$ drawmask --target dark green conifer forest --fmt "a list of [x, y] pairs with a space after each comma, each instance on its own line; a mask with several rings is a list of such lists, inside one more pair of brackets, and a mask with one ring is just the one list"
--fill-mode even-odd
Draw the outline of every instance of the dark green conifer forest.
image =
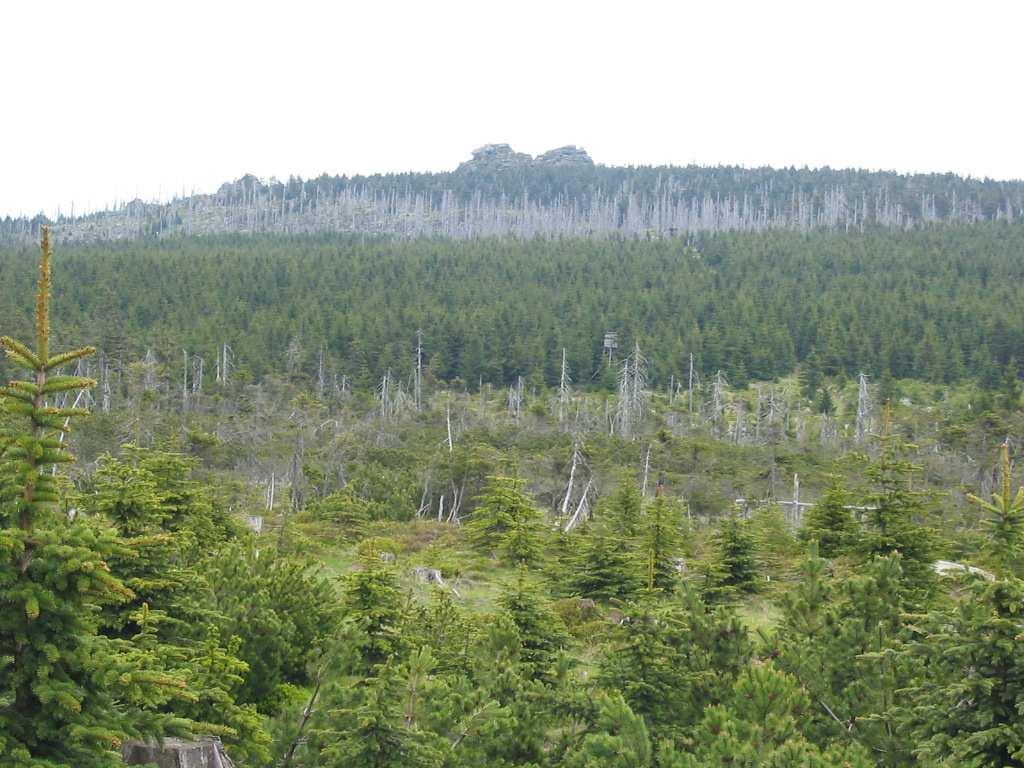
[[1024, 766], [1024, 491], [1017, 461], [1024, 432], [1019, 365], [1024, 359], [1024, 224], [992, 219], [975, 223], [605, 238], [408, 238], [342, 234], [185, 236], [92, 243], [7, 244], [0, 249], [0, 344], [6, 353], [0, 390], [0, 767], [114, 767], [132, 742], [217, 737], [237, 768], [590, 768]]

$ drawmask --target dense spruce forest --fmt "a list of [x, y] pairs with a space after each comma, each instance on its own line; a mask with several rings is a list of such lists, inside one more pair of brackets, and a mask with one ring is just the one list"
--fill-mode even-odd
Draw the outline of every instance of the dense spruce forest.
[[[170, 370], [181, 364], [182, 350], [203, 357], [212, 371], [218, 352], [229, 345], [238, 374], [255, 383], [274, 373], [315, 379], [322, 365], [360, 389], [376, 388], [389, 370], [397, 381], [412, 381], [417, 330], [423, 333], [423, 354], [432, 376], [458, 389], [513, 384], [521, 376], [529, 387], [558, 386], [563, 348], [575, 380], [586, 389], [615, 389], [615, 369], [605, 365], [604, 334], [613, 331], [624, 354], [638, 344], [650, 363], [650, 382], [661, 389], [689, 377], [690, 355], [704, 379], [723, 371], [736, 387], [793, 374], [799, 364], [825, 376], [867, 374], [878, 380], [908, 378], [943, 384], [974, 379], [991, 388], [1024, 357], [1024, 260], [1024, 224], [980, 224], [904, 232], [724, 234], [681, 240], [400, 240], [359, 236], [242, 236], [142, 241], [63, 248], [57, 297], [58, 340], [89, 337], [120, 372], [151, 353]], [[33, 247], [1, 248], [0, 320], [15, 331], [29, 328]]]
[[[195, 742], [239, 768], [671, 768], [754, 765], [769, 768], [1024, 766], [1024, 490], [1016, 462], [1024, 436], [1019, 362], [1024, 360], [1024, 225], [1006, 189], [947, 179], [959, 203], [936, 207], [942, 222], [762, 228], [606, 237], [421, 237], [335, 232], [187, 234], [158, 227], [110, 242], [19, 229], [0, 250], [0, 344], [5, 350], [0, 401], [0, 765], [15, 768], [112, 768]], [[539, 177], [561, 158], [512, 159], [500, 149], [496, 173]], [[979, 207], [971, 223], [949, 223], [967, 199]], [[724, 169], [707, 183], [728, 184]]]

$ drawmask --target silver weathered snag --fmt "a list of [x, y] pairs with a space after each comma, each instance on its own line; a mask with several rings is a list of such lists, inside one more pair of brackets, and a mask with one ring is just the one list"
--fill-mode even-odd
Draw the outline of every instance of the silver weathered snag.
[[710, 419], [711, 426], [713, 431], [716, 436], [721, 436], [724, 430], [728, 383], [723, 372], [718, 370], [715, 377], [712, 388], [712, 397]]
[[183, 369], [182, 394], [182, 409], [187, 411], [189, 399], [189, 391], [188, 387], [189, 375], [189, 355], [187, 350], [183, 350], [183, 356], [184, 360]]
[[227, 343], [223, 343], [218, 351], [215, 368], [215, 380], [217, 384], [226, 385], [229, 381], [229, 376], [231, 368], [233, 364], [233, 352]]
[[422, 412], [422, 391], [423, 369], [423, 331], [419, 328], [416, 332], [417, 345], [416, 348], [416, 363], [414, 387], [414, 397], [416, 412]]
[[318, 351], [317, 385], [318, 395], [322, 400], [326, 386], [326, 357], [325, 346], [322, 342]]
[[566, 409], [571, 399], [570, 378], [568, 372], [566, 349], [563, 347], [562, 352], [561, 371], [558, 398], [558, 418], [560, 426], [564, 427], [566, 415]]
[[304, 447], [304, 438], [301, 431], [297, 437], [295, 446], [293, 452], [290, 471], [290, 505], [292, 511], [297, 511], [302, 507], [304, 499], [304, 475], [303, 471]]
[[111, 408], [112, 390], [110, 379], [110, 364], [106, 354], [101, 352], [99, 365], [100, 367], [101, 389], [101, 411], [108, 414]]
[[291, 338], [285, 354], [286, 369], [289, 377], [294, 376], [297, 372], [302, 358], [303, 352], [301, 342], [298, 336]]
[[688, 413], [693, 414], [694, 398], [693, 396], [694, 392], [695, 380], [694, 357], [692, 351], [689, 355], [688, 390]]
[[834, 418], [824, 413], [820, 418], [819, 433], [819, 440], [822, 445], [830, 445], [834, 443], [838, 435], [838, 427]]
[[446, 404], [446, 417], [447, 443], [449, 455], [453, 453], [453, 439], [451, 419], [451, 408], [450, 395], [448, 401]]
[[641, 491], [643, 496], [647, 496], [647, 491], [649, 478], [651, 451], [651, 444], [648, 444], [645, 456], [643, 470]]
[[379, 395], [380, 403], [380, 414], [382, 419], [386, 419], [389, 417], [391, 404], [390, 405], [391, 372], [389, 368], [382, 379]]
[[585, 460], [581, 450], [580, 443], [574, 443], [569, 478], [565, 494], [560, 509], [560, 518], [564, 520], [568, 513], [568, 509], [574, 493], [577, 471], [581, 465], [585, 465]]
[[192, 362], [192, 374], [191, 391], [194, 396], [198, 396], [202, 392], [204, 369], [204, 359], [198, 355], [194, 355]]
[[638, 343], [636, 343], [632, 354], [626, 357], [619, 371], [618, 394], [615, 421], [621, 436], [630, 439], [642, 420], [645, 405], [649, 395], [647, 388], [647, 361], [642, 354]]
[[522, 376], [518, 376], [515, 384], [510, 386], [508, 396], [508, 414], [518, 422], [521, 416], [521, 412], [523, 401], [524, 380]]
[[732, 412], [733, 410], [734, 420], [732, 430], [732, 441], [736, 444], [741, 444], [745, 441], [746, 435], [746, 408], [745, 403], [741, 400], [737, 400], [733, 405]]
[[143, 363], [144, 370], [143, 383], [144, 390], [148, 392], [156, 390], [157, 386], [157, 361], [151, 348], [147, 350]]
[[871, 396], [868, 378], [862, 371], [858, 379], [858, 403], [855, 430], [855, 439], [858, 444], [862, 443], [868, 436], [873, 426], [875, 407]]

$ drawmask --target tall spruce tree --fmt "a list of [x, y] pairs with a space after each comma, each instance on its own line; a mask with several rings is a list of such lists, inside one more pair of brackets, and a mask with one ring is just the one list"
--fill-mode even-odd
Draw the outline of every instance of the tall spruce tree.
[[592, 728], [583, 739], [578, 750], [571, 754], [563, 763], [567, 768], [648, 768], [651, 764], [652, 748], [647, 728], [642, 717], [636, 716], [619, 692], [601, 696], [598, 706], [597, 720]]
[[920, 640], [909, 646], [905, 655], [923, 662], [922, 673], [913, 679], [906, 693], [903, 715], [912, 730], [916, 754], [925, 765], [954, 765], [968, 768], [1024, 766], [1024, 643], [1020, 640], [1024, 616], [1024, 582], [1012, 577], [989, 584], [978, 578], [972, 585], [970, 595], [950, 611], [934, 611], [925, 616]]
[[819, 743], [856, 741], [874, 753], [885, 756], [885, 764], [902, 765], [908, 756], [907, 729], [898, 727], [896, 715], [897, 699], [911, 680], [907, 665], [896, 655], [904, 640], [903, 607], [905, 587], [898, 555], [872, 560], [861, 572], [836, 582], [827, 575], [827, 562], [812, 553], [803, 566], [803, 579], [784, 597], [782, 615], [773, 639], [777, 666], [795, 677], [810, 695], [814, 705], [808, 712], [803, 730]]
[[528, 576], [525, 566], [520, 566], [516, 579], [499, 597], [499, 604], [517, 628], [521, 645], [520, 655], [523, 663], [531, 669], [536, 677], [548, 676], [557, 652], [567, 644], [567, 635], [563, 623]]
[[74, 461], [62, 436], [82, 410], [51, 405], [58, 394], [78, 392], [95, 384], [89, 379], [59, 374], [61, 368], [94, 353], [90, 346], [51, 355], [50, 312], [52, 249], [48, 230], [44, 229], [36, 305], [36, 343], [34, 349], [7, 336], [0, 338], [0, 344], [12, 364], [29, 375], [0, 388], [0, 402], [12, 425], [0, 435], [0, 765], [22, 768], [111, 768], [120, 764], [119, 746], [126, 738], [152, 735], [188, 725], [184, 720], [153, 711], [185, 689], [180, 676], [139, 665], [151, 660], [143, 650], [99, 634], [99, 607], [127, 600], [132, 594], [108, 569], [107, 561], [120, 547], [112, 531], [84, 519], [71, 520], [59, 509], [60, 489], [56, 466]]
[[749, 529], [748, 523], [740, 517], [738, 511], [734, 509], [720, 521], [719, 526], [712, 536], [713, 558], [706, 581], [705, 592], [706, 597], [712, 600], [730, 600], [739, 595], [755, 591], [756, 585], [756, 576], [755, 543]]
[[567, 583], [572, 592], [583, 597], [602, 600], [615, 599], [630, 599], [635, 596], [640, 584], [637, 565], [625, 539], [617, 531], [609, 520], [591, 520], [576, 538], [578, 543], [571, 557], [571, 568], [567, 576]]
[[649, 591], [627, 609], [630, 619], [618, 627], [599, 664], [598, 683], [603, 689], [620, 691], [633, 713], [642, 716], [655, 741], [665, 738], [680, 740], [700, 716], [705, 707], [722, 701], [728, 694], [737, 674], [749, 661], [752, 649], [746, 630], [729, 610], [721, 608], [708, 609], [693, 592], [684, 591], [679, 599], [666, 604], [655, 599], [657, 595]]
[[659, 482], [659, 492], [653, 503], [648, 506], [643, 522], [642, 543], [645, 571], [645, 581], [648, 589], [658, 589], [668, 593], [674, 591], [679, 579], [676, 563], [680, 548], [680, 516], [678, 508], [663, 496]]
[[867, 497], [868, 507], [866, 523], [860, 531], [857, 548], [867, 560], [899, 553], [903, 578], [918, 596], [934, 586], [933, 562], [935, 545], [931, 528], [924, 523], [929, 511], [926, 502], [927, 494], [913, 489], [912, 480], [921, 469], [904, 457], [909, 446], [896, 435], [887, 431], [881, 438], [882, 448], [878, 458], [867, 469], [866, 473], [873, 486]]
[[628, 539], [635, 537], [641, 531], [643, 497], [639, 488], [636, 483], [627, 477], [622, 477], [614, 494], [598, 511], [598, 515], [606, 518], [619, 536]]
[[520, 479], [501, 476], [491, 476], [478, 505], [466, 526], [470, 539], [477, 548], [488, 553], [499, 552], [513, 563], [531, 563], [539, 557], [541, 542], [540, 514], [529, 497], [520, 490], [521, 483]]
[[845, 553], [853, 542], [856, 526], [850, 510], [846, 508], [848, 504], [848, 495], [838, 475], [833, 475], [824, 496], [808, 510], [800, 535], [803, 540], [816, 542], [819, 556], [829, 559]]
[[1008, 443], [1004, 442], [1001, 449], [1002, 481], [1001, 492], [992, 494], [991, 503], [970, 493], [967, 498], [987, 515], [985, 522], [989, 535], [985, 549], [1002, 575], [1022, 576], [1024, 570], [1021, 555], [1024, 550], [1024, 487], [1018, 487], [1015, 494], [1012, 489], [1012, 468]]

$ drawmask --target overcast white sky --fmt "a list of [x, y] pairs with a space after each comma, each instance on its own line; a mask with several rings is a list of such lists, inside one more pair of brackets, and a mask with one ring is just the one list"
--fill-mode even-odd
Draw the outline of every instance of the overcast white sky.
[[249, 171], [263, 177], [452, 168], [480, 144], [502, 141], [531, 154], [564, 144], [582, 145], [602, 164], [708, 164], [850, 166], [1024, 179], [1023, 2], [848, 0], [729, 2], [563, 2], [445, 2], [298, 2], [59, 2], [11, 0], [0, 13], [2, 82], [0, 117], [0, 215], [92, 209], [137, 196], [162, 199], [184, 190], [208, 191]]

